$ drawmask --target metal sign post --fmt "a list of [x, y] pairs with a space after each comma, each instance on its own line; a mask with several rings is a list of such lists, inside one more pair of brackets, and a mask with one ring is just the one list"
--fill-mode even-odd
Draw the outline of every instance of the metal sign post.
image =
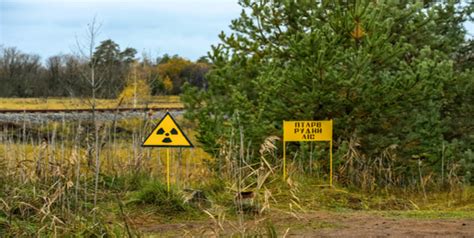
[[283, 179], [286, 179], [287, 174], [286, 163], [286, 142], [303, 141], [330, 141], [330, 178], [329, 185], [332, 186], [332, 180], [333, 170], [332, 161], [333, 163], [332, 154], [332, 141], [333, 123], [332, 119], [327, 121], [283, 121]]
[[166, 163], [166, 169], [167, 191], [170, 192], [170, 147], [194, 147], [190, 141], [181, 129], [169, 112], [167, 112], [150, 134], [145, 140], [142, 145], [144, 147], [167, 147], [166, 156], [167, 154]]

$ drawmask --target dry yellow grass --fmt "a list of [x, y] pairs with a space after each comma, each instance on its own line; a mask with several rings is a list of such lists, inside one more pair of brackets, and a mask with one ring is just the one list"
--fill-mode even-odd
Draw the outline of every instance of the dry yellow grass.
[[[0, 128], [0, 162], [4, 162], [8, 172], [18, 176], [19, 181], [29, 181], [39, 179], [35, 174], [39, 165], [50, 176], [55, 176], [55, 172], [60, 171], [63, 176], [73, 181], [75, 168], [79, 161], [82, 176], [92, 176], [94, 169], [93, 153], [88, 149], [92, 149], [93, 141], [86, 142], [91, 137], [83, 131], [79, 140], [75, 140], [78, 128], [76, 124], [52, 122], [26, 129], [33, 134], [27, 136], [27, 139], [23, 141], [15, 136], [22, 138], [21, 129]], [[117, 126], [123, 131], [115, 141], [111, 130], [101, 130], [100, 137], [105, 140], [100, 153], [101, 167], [101, 173], [119, 175], [125, 175], [139, 171], [148, 173], [155, 177], [165, 179], [166, 165], [166, 148], [144, 148], [140, 146], [143, 140], [142, 135], [139, 131], [143, 128], [143, 120], [138, 118], [117, 121]], [[201, 178], [210, 176], [210, 172], [205, 162], [213, 159], [197, 145], [195, 148], [170, 148], [170, 161], [171, 183], [176, 184], [197, 184], [203, 182]], [[175, 117], [183, 127], [182, 128], [196, 146], [195, 132], [190, 125], [187, 125], [181, 116]], [[149, 122], [147, 131], [153, 129], [159, 118]]]
[[[26, 109], [24, 110], [33, 109], [68, 109], [91, 108], [90, 99], [72, 98], [0, 98], [0, 110], [5, 109]], [[180, 100], [179, 96], [152, 96], [148, 103], [148, 107], [162, 107], [167, 108], [178, 107], [182, 107], [183, 105]], [[120, 99], [97, 99], [97, 108], [115, 108], [120, 104]], [[133, 107], [133, 103], [129, 100], [121, 102], [120, 107]], [[135, 107], [145, 107], [147, 103], [143, 102], [138, 102]]]
[[[42, 166], [48, 166], [49, 175], [54, 175], [54, 170], [58, 169], [57, 166], [65, 168], [72, 168], [79, 160], [81, 164], [81, 174], [93, 174], [93, 167], [88, 166], [88, 159], [86, 150], [80, 147], [76, 152], [69, 144], [62, 148], [60, 143], [56, 146], [50, 145], [37, 145], [13, 143], [0, 143], [0, 159], [5, 161], [10, 171], [18, 175], [29, 177], [29, 180], [35, 180], [34, 170], [39, 160]], [[101, 158], [102, 164], [101, 169], [104, 174], [112, 174], [125, 175], [138, 169], [150, 173], [155, 177], [165, 179], [166, 165], [166, 148], [140, 148], [125, 141], [121, 141], [115, 146], [110, 145], [105, 147], [101, 152]], [[210, 172], [204, 162], [212, 158], [200, 148], [186, 149], [180, 149], [176, 148], [171, 150], [170, 157], [170, 177], [172, 183], [187, 184], [192, 184], [199, 183], [203, 177], [210, 176]]]

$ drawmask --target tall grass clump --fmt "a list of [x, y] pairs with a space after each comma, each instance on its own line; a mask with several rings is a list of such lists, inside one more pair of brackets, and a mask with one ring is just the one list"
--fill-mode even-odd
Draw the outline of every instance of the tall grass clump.
[[182, 194], [178, 192], [176, 188], [172, 187], [168, 193], [167, 186], [160, 181], [156, 180], [147, 183], [139, 190], [134, 194], [133, 199], [128, 203], [141, 204], [152, 205], [156, 206], [163, 215], [167, 215], [172, 216], [180, 213], [193, 212], [193, 208], [189, 205], [185, 203]]

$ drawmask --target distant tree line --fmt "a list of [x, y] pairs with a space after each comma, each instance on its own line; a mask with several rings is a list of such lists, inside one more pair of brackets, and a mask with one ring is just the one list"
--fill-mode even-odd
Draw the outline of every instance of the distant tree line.
[[101, 98], [117, 98], [124, 89], [128, 82], [139, 77], [151, 90], [152, 95], [172, 95], [180, 94], [182, 86], [187, 83], [200, 88], [206, 87], [205, 75], [211, 66], [205, 57], [193, 62], [177, 55], [171, 56], [166, 54], [153, 60], [145, 55], [140, 59], [136, 57], [137, 51], [133, 48], [127, 48], [121, 50], [119, 44], [109, 39], [101, 42], [95, 49], [92, 59], [88, 59], [72, 54], [60, 54], [49, 57], [43, 63], [39, 55], [25, 53], [15, 47], [8, 47], [0, 46], [0, 97], [89, 97], [91, 92], [87, 85], [87, 66], [94, 62], [96, 66], [96, 75], [101, 83], [96, 95]]

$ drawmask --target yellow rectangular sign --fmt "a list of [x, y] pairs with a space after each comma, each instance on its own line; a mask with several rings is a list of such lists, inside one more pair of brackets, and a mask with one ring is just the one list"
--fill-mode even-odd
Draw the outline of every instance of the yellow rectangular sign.
[[284, 121], [283, 126], [284, 136], [283, 134], [284, 141], [332, 141], [332, 120], [327, 121]]

